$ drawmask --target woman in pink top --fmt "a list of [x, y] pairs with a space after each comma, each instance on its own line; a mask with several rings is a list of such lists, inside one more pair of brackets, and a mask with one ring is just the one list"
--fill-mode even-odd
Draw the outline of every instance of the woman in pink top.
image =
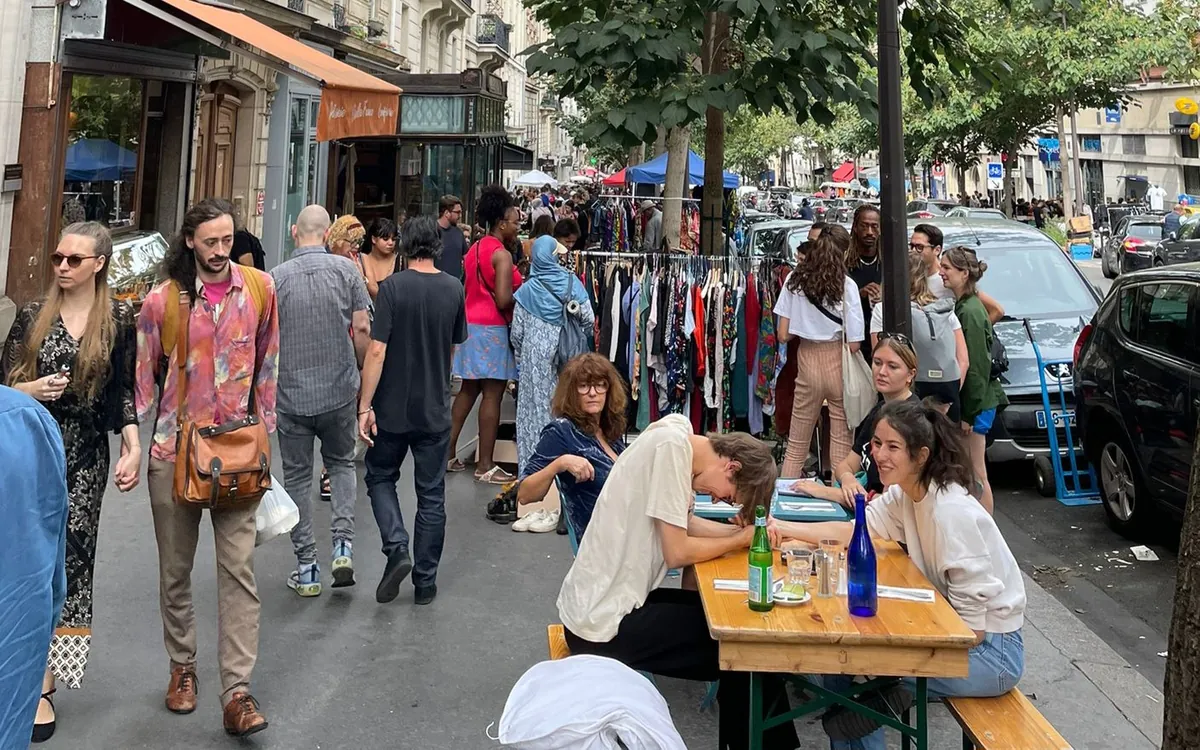
[[462, 471], [465, 467], [457, 457], [457, 444], [464, 422], [481, 394], [483, 398], [478, 415], [479, 447], [475, 479], [499, 485], [515, 479], [494, 463], [493, 455], [500, 417], [500, 405], [507, 382], [517, 378], [516, 364], [509, 340], [508, 326], [512, 316], [513, 294], [521, 283], [521, 278], [506, 247], [515, 243], [520, 220], [519, 213], [509, 192], [497, 185], [483, 189], [475, 219], [484, 227], [486, 234], [469, 249], [464, 259], [465, 304], [468, 335], [467, 341], [456, 347], [452, 365], [453, 374], [462, 379], [462, 386], [452, 406], [451, 456], [448, 471]]

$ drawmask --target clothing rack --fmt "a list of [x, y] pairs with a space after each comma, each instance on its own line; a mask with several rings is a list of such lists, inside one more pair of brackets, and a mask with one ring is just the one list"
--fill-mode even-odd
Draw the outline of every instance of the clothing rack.
[[597, 199], [607, 199], [605, 198], [620, 199], [649, 200], [658, 202], [673, 201], [681, 201], [687, 203], [700, 203], [700, 200], [692, 198], [649, 196], [645, 196], [622, 194], [600, 194]]

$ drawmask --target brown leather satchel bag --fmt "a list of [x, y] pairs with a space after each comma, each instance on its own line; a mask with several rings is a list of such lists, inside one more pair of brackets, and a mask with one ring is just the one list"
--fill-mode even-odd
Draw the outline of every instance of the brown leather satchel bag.
[[[174, 496], [177, 503], [219, 509], [244, 506], [259, 501], [271, 485], [269, 440], [266, 428], [256, 413], [255, 384], [258, 370], [257, 361], [252, 374], [247, 416], [238, 420], [217, 425], [196, 423], [187, 416], [187, 357], [189, 346], [190, 305], [186, 294], [181, 296], [179, 309], [182, 335], [176, 335], [177, 363], [179, 369], [177, 450], [174, 478]], [[253, 272], [247, 269], [242, 272], [248, 275]]]

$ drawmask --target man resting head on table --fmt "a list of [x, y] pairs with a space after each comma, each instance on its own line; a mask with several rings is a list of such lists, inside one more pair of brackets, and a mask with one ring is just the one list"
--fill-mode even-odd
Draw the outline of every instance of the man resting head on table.
[[[756, 506], [769, 504], [778, 472], [768, 446], [741, 432], [706, 437], [693, 434], [688, 420], [675, 414], [656, 421], [632, 442], [615, 462], [597, 500], [587, 532], [556, 601], [571, 654], [592, 653], [616, 659], [635, 669], [683, 679], [710, 681], [719, 679], [720, 733], [733, 749], [746, 746], [748, 735], [748, 674], [719, 671], [717, 642], [711, 639], [698, 592], [660, 587], [671, 568], [682, 568], [749, 547], [753, 534], [752, 520]], [[730, 525], [697, 518], [691, 513], [696, 492], [742, 504], [741, 523]], [[795, 728], [788, 724], [768, 732], [766, 750], [797, 747]], [[782, 681], [766, 680], [763, 698], [769, 706], [776, 697], [786, 702]]]

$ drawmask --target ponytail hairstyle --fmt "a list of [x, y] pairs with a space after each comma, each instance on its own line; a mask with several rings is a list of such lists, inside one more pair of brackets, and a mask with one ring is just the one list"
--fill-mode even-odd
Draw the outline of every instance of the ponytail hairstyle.
[[927, 457], [918, 472], [918, 480], [923, 488], [946, 487], [957, 483], [969, 492], [974, 489], [976, 481], [967, 445], [960, 429], [936, 407], [930, 399], [920, 402], [894, 401], [885, 403], [880, 412], [879, 421], [885, 420], [904, 440], [909, 458], [915, 462], [920, 460], [922, 448], [927, 449]]
[[504, 220], [509, 210], [515, 205], [512, 197], [507, 190], [498, 185], [491, 185], [483, 188], [476, 210], [476, 220], [482, 227], [486, 234], [494, 234], [499, 223]]
[[975, 250], [961, 245], [950, 248], [944, 252], [943, 257], [955, 268], [960, 271], [966, 272], [967, 278], [964, 289], [964, 296], [976, 296], [976, 285], [988, 268], [986, 263], [978, 259]]

